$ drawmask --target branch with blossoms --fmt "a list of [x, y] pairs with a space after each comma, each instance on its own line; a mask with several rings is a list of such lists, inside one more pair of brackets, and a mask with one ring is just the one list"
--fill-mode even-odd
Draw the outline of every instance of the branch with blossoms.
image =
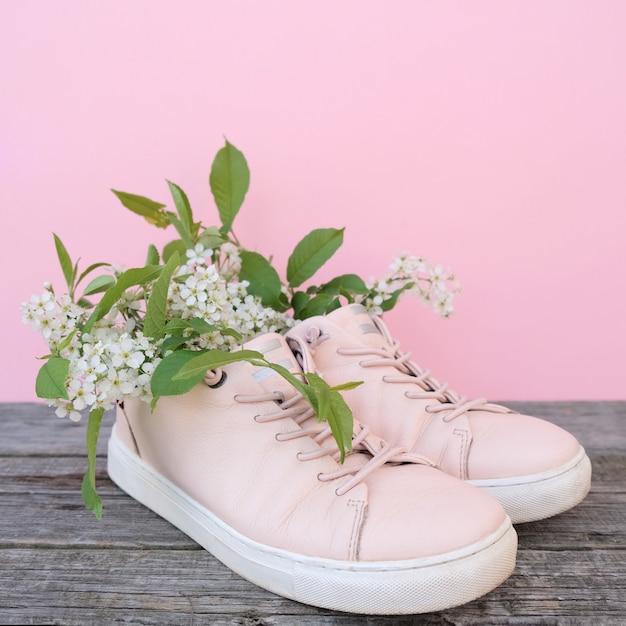
[[368, 284], [369, 292], [360, 302], [373, 313], [380, 315], [394, 307], [400, 297], [404, 294], [415, 297], [424, 304], [430, 307], [441, 317], [449, 317], [454, 311], [453, 302], [455, 294], [460, 293], [460, 285], [455, 276], [440, 265], [435, 265], [423, 257], [418, 257], [405, 252], [396, 257], [390, 265], [388, 274], [382, 279], [371, 278]]
[[[453, 312], [452, 301], [459, 288], [453, 276], [422, 258], [404, 253], [394, 260], [386, 277], [366, 282], [356, 274], [344, 274], [316, 286], [310, 280], [342, 245], [344, 228], [317, 228], [300, 240], [289, 257], [285, 273], [279, 273], [268, 258], [241, 245], [232, 226], [248, 191], [250, 175], [244, 154], [227, 141], [213, 161], [209, 182], [221, 225], [206, 226], [195, 217], [184, 190], [168, 180], [175, 211], [167, 210], [166, 205], [139, 195], [113, 190], [123, 205], [158, 228], [174, 227], [178, 235], [160, 250], [149, 244], [144, 267], [125, 269], [106, 262], [93, 263], [81, 272], [58, 235], [54, 235], [56, 251], [68, 289], [60, 294], [47, 282], [42, 293], [21, 306], [23, 320], [42, 335], [49, 349], [35, 384], [37, 395], [54, 407], [58, 416], [78, 421], [84, 411], [90, 411], [87, 432], [88, 467], [83, 483], [83, 497], [88, 507], [99, 517], [103, 509], [95, 485], [95, 454], [101, 420], [105, 411], [133, 396], [154, 404], [160, 396], [184, 394], [202, 379], [207, 370], [240, 359], [275, 370], [307, 398], [320, 418], [327, 420], [343, 457], [351, 446], [352, 414], [339, 392], [359, 383], [331, 387], [314, 375], [308, 376], [306, 385], [286, 370], [266, 361], [260, 353], [241, 349], [246, 341], [269, 332], [284, 333], [300, 320], [334, 311], [345, 303], [359, 302], [377, 314], [392, 309], [402, 295], [414, 295], [445, 318]], [[330, 393], [337, 402], [327, 402]]]

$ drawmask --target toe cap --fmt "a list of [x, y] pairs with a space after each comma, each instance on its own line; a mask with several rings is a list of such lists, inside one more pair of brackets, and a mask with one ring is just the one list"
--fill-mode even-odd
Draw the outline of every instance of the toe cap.
[[526, 415], [514, 414], [499, 414], [482, 411], [470, 412], [470, 422], [472, 433], [472, 442], [468, 459], [468, 479], [473, 480], [498, 479], [532, 475], [553, 470], [571, 461], [580, 452], [580, 445], [576, 438], [562, 428], [544, 420]]
[[358, 561], [406, 559], [442, 556], [457, 550], [461, 550], [485, 541], [497, 532], [507, 520], [506, 513], [497, 501], [482, 490], [431, 467], [416, 465], [383, 468], [368, 478], [369, 497], [368, 512], [362, 528]]

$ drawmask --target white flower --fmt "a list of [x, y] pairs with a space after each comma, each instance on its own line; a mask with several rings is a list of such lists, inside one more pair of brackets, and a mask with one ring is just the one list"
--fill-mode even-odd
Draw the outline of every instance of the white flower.
[[135, 343], [131, 337], [124, 333], [117, 342], [109, 346], [109, 353], [113, 366], [117, 368], [124, 366], [137, 369], [136, 368], [140, 367], [145, 359], [145, 355], [141, 351], [136, 349]]
[[204, 265], [207, 254], [202, 244], [198, 243], [193, 249], [189, 249], [185, 252], [189, 263], [192, 263], [198, 265]]
[[58, 406], [55, 413], [59, 418], [63, 418], [69, 416], [70, 420], [76, 422], [80, 421], [81, 417], [82, 417], [80, 412], [74, 409], [73, 405], [70, 403], [69, 403]]
[[442, 293], [437, 293], [432, 300], [432, 307], [437, 313], [443, 317], [447, 317], [452, 314], [454, 308], [452, 304], [452, 294], [448, 292]]
[[207, 290], [209, 286], [209, 280], [200, 279], [195, 275], [191, 275], [185, 282], [185, 286], [180, 291], [180, 296], [184, 299], [187, 306], [192, 307], [197, 303], [201, 303], [206, 302], [208, 295]]
[[120, 369], [110, 368], [108, 371], [107, 379], [102, 381], [101, 386], [103, 390], [107, 390], [111, 398], [115, 400], [121, 400], [126, 395], [131, 395], [134, 390], [134, 387], [132, 377], [132, 372], [127, 369]]
[[48, 289], [47, 289], [39, 296], [35, 294], [31, 297], [31, 304], [36, 312], [37, 315], [42, 316], [46, 315], [46, 313], [52, 311], [56, 308], [52, 292]]
[[241, 268], [241, 257], [238, 247], [230, 243], [226, 243], [221, 246], [220, 250], [221, 256], [220, 273], [226, 281], [235, 281], [239, 280], [239, 275]]
[[79, 411], [84, 409], [92, 405], [96, 402], [96, 396], [94, 392], [95, 386], [93, 382], [79, 379], [72, 379], [68, 385], [68, 389], [74, 408]]

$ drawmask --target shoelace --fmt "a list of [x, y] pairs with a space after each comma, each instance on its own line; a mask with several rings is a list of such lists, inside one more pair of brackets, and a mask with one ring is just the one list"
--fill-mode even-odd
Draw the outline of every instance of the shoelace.
[[445, 422], [449, 422], [468, 411], [475, 410], [484, 410], [497, 413], [511, 413], [510, 409], [490, 402], [485, 398], [470, 399], [455, 392], [449, 388], [448, 383], [441, 383], [432, 377], [430, 370], [420, 368], [415, 362], [411, 361], [411, 352], [403, 353], [399, 351], [400, 341], [394, 340], [390, 346], [391, 350], [371, 348], [337, 348], [337, 353], [341, 355], [362, 356], [373, 356], [377, 358], [360, 361], [359, 365], [366, 368], [371, 367], [392, 366], [399, 371], [399, 376], [384, 376], [382, 381], [390, 383], [413, 383], [419, 387], [419, 391], [405, 391], [405, 397], [412, 399], [436, 400], [440, 404], [429, 404], [424, 409], [430, 413], [447, 412], [441, 419]]
[[[400, 376], [384, 376], [382, 381], [392, 383], [408, 383], [416, 384], [421, 391], [405, 392], [405, 396], [412, 399], [436, 399], [440, 404], [435, 405], [427, 405], [424, 409], [428, 412], [434, 413], [446, 411], [446, 415], [442, 418], [444, 422], [449, 422], [469, 410], [480, 409], [503, 413], [510, 410], [495, 404], [489, 403], [486, 398], [480, 398], [469, 400], [450, 389], [447, 383], [441, 383], [431, 376], [431, 371], [422, 369], [410, 359], [411, 352], [403, 353], [399, 350], [400, 342], [396, 340], [389, 340], [391, 352], [384, 348], [378, 349], [372, 347], [356, 348], [337, 348], [337, 354], [351, 356], [374, 356], [379, 358], [360, 361], [359, 366], [367, 367], [393, 366], [400, 372]], [[313, 349], [319, 344], [329, 339], [329, 335], [324, 334], [317, 326], [310, 326], [306, 332], [306, 340], [309, 346]]]
[[[236, 401], [242, 403], [253, 403], [269, 401], [276, 401], [279, 408], [277, 411], [264, 415], [257, 415], [253, 418], [259, 423], [263, 423], [290, 417], [299, 425], [312, 418], [317, 420], [307, 427], [275, 435], [278, 441], [286, 441], [309, 436], [320, 446], [319, 450], [298, 453], [297, 458], [301, 461], [307, 461], [327, 456], [339, 461], [340, 452], [332, 434], [331, 428], [323, 422], [318, 422], [314, 411], [299, 393], [286, 400], [280, 391], [255, 394], [239, 394], [234, 397]], [[360, 425], [360, 431], [354, 435], [352, 442], [353, 453], [363, 451], [371, 455], [371, 459], [357, 471], [354, 467], [339, 466], [338, 470], [318, 474], [318, 479], [323, 482], [331, 481], [352, 474], [351, 478], [335, 490], [338, 496], [343, 495], [360, 483], [375, 470], [388, 462], [400, 463], [410, 461], [402, 456], [407, 452], [404, 448], [391, 446], [387, 443], [377, 450], [367, 445], [367, 438], [370, 433], [368, 426]]]

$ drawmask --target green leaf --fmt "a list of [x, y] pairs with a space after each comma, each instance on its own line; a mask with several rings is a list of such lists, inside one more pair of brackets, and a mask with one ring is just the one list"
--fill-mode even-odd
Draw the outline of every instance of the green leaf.
[[350, 389], [362, 383], [348, 383], [331, 388], [321, 377], [311, 373], [305, 373], [308, 382], [303, 382], [281, 365], [265, 362], [263, 365], [272, 369], [282, 376], [309, 402], [319, 418], [327, 420], [340, 451], [342, 463], [344, 461], [346, 450], [351, 450], [352, 446], [353, 420], [352, 412], [339, 392], [340, 388]]
[[57, 254], [63, 274], [70, 292], [73, 292], [75, 274], [72, 262], [68, 252], [61, 240], [57, 235], [53, 233]]
[[171, 335], [183, 335], [184, 331], [192, 327], [189, 319], [175, 318], [174, 319], [168, 320], [165, 325], [165, 333]]
[[168, 321], [165, 326], [165, 333], [173, 335], [182, 335], [186, 329], [191, 329], [197, 334], [201, 335], [217, 331], [224, 335], [228, 335], [233, 337], [238, 340], [241, 340], [241, 334], [232, 328], [218, 326], [207, 322], [201, 318], [196, 317], [186, 319], [176, 318]]
[[228, 239], [222, 235], [216, 226], [212, 226], [205, 229], [198, 239], [198, 243], [202, 244], [205, 250], [212, 250], [220, 247], [224, 243], [228, 241]]
[[165, 338], [161, 346], [161, 354], [164, 355], [171, 350], [176, 350], [182, 345], [186, 343], [190, 339], [181, 335], [176, 335]]
[[[198, 336], [205, 335], [212, 332], [218, 332], [223, 335], [228, 335], [233, 337], [237, 342], [241, 342], [242, 338], [241, 334], [235, 330], [230, 328], [213, 325], [200, 318], [196, 318], [184, 319], [177, 318], [168, 321], [165, 326], [164, 334], [171, 335], [165, 339], [161, 347], [161, 353], [166, 354], [169, 350], [173, 350]], [[190, 330], [193, 332], [185, 334], [186, 330]]]
[[83, 297], [82, 297], [78, 299], [77, 304], [81, 307], [85, 309], [89, 309], [95, 305], [90, 301]]
[[36, 378], [35, 388], [37, 397], [45, 399], [55, 399], [57, 398], [68, 399], [68, 395], [66, 385], [70, 363], [67, 359], [59, 357], [50, 357], [43, 365], [40, 369]]
[[353, 433], [353, 418], [351, 410], [339, 392], [334, 388], [329, 388], [327, 383], [317, 375], [312, 373], [306, 373], [307, 382], [319, 395], [321, 400], [320, 405], [320, 417], [327, 420], [341, 453], [341, 463], [345, 458], [345, 451], [351, 449], [351, 445]]
[[342, 306], [339, 297], [334, 297], [327, 306], [323, 314], [328, 314], [335, 310], [336, 310]]
[[185, 364], [198, 356], [201, 352], [194, 350], [176, 350], [163, 358], [153, 372], [150, 383], [152, 395], [156, 398], [163, 396], [180, 395], [188, 392], [204, 378], [205, 371], [199, 372], [195, 375], [188, 378], [174, 380], [174, 376], [179, 373], [181, 369]]
[[213, 162], [209, 180], [211, 191], [218, 209], [220, 219], [222, 223], [222, 232], [230, 231], [233, 222], [243, 202], [249, 188], [250, 174], [245, 157], [235, 146], [226, 141], [224, 147], [218, 151]]
[[354, 381], [352, 382], [343, 383], [341, 384], [332, 386], [331, 389], [335, 391], [342, 391], [351, 390], [365, 383], [362, 381]]
[[153, 244], [149, 244], [146, 260], [146, 265], [158, 265], [160, 261], [159, 253], [157, 249]]
[[176, 252], [180, 255], [180, 258], [185, 258], [186, 254], [187, 247], [182, 240], [174, 240], [165, 245], [162, 254], [163, 262], [167, 263], [173, 254]]
[[57, 353], [60, 353], [68, 347], [71, 343], [74, 336], [78, 333], [78, 329], [74, 328], [57, 346]]
[[391, 310], [396, 304], [401, 294], [415, 285], [413, 282], [404, 285], [400, 288], [394, 291], [389, 299], [383, 301], [380, 306], [383, 312]]
[[296, 389], [311, 405], [318, 416], [319, 414], [319, 405], [318, 396], [313, 388], [296, 376], [283, 366], [276, 363], [265, 361], [256, 363], [258, 366], [267, 367], [275, 371], [280, 375]]
[[179, 257], [178, 253], [174, 253], [170, 258], [153, 286], [147, 304], [143, 331], [145, 336], [157, 339], [163, 337], [166, 320], [166, 313], [169, 287], [171, 278], [179, 263]]
[[181, 238], [187, 250], [193, 248], [193, 243], [190, 234], [186, 230], [181, 220], [172, 212], [167, 212], [166, 214], [170, 223], [174, 226]]
[[125, 271], [118, 279], [116, 283], [107, 290], [87, 321], [83, 329], [84, 332], [89, 332], [95, 323], [104, 317], [117, 302], [126, 290], [131, 287], [139, 285], [143, 285], [158, 277], [162, 270], [163, 266], [146, 266], [142, 268], [133, 268]]
[[327, 294], [318, 294], [309, 300], [296, 314], [294, 309], [294, 318], [302, 320], [311, 317], [321, 315], [327, 312], [332, 302], [336, 300], [334, 296]]
[[340, 295], [344, 297], [346, 300], [348, 304], [350, 304], [354, 303], [356, 299], [353, 293], [350, 292], [346, 290], [341, 289], [340, 291]]
[[95, 263], [86, 268], [80, 275], [77, 281], [75, 286], [78, 286], [84, 278], [97, 268], [102, 267], [110, 267], [112, 264], [104, 262], [98, 262], [100, 263]]
[[191, 227], [191, 237], [193, 242], [197, 242], [198, 235], [202, 226], [202, 222], [194, 222]]
[[142, 216], [150, 223], [160, 228], [166, 228], [170, 223], [163, 209], [166, 205], [152, 200], [143, 196], [120, 191], [114, 189], [110, 190], [115, 194], [124, 206], [133, 212]]
[[205, 334], [216, 331], [220, 330], [218, 326], [208, 323], [204, 319], [195, 317], [180, 321], [186, 321], [189, 327], [199, 334]]
[[239, 342], [242, 340], [242, 336], [239, 332], [232, 328], [223, 326], [216, 326], [208, 323], [204, 320], [200, 318], [190, 318], [189, 321], [192, 328], [200, 335], [210, 333], [216, 331], [223, 335], [232, 337]]
[[193, 229], [194, 224], [193, 221], [192, 210], [188, 199], [184, 191], [179, 186], [172, 182], [167, 181], [171, 193], [182, 225], [190, 240], [192, 239]]
[[345, 274], [337, 277], [319, 287], [318, 291], [321, 293], [325, 293], [333, 295], [343, 295], [344, 293], [361, 294], [367, 294], [369, 291], [365, 283], [358, 275], [352, 274]]
[[250, 281], [247, 289], [248, 293], [259, 296], [264, 306], [271, 307], [279, 311], [283, 310], [280, 299], [282, 283], [278, 274], [269, 261], [259, 253], [247, 251], [241, 251], [241, 268], [239, 276], [240, 280]]
[[340, 229], [327, 228], [329, 229], [316, 229], [304, 237], [296, 246], [288, 260], [287, 271], [287, 279], [290, 287], [297, 287], [314, 275], [317, 270], [332, 256], [341, 245], [343, 241], [344, 228]]
[[205, 372], [200, 373], [196, 376], [180, 380], [174, 380], [173, 378], [187, 362], [197, 357], [200, 352], [193, 350], [177, 350], [164, 357], [162, 361], [158, 364], [153, 373], [150, 381], [151, 391], [155, 398], [171, 395], [180, 395], [188, 392], [199, 382], [203, 379]]
[[289, 298], [287, 294], [283, 292], [282, 291], [279, 297], [279, 306], [277, 306], [277, 310], [281, 312], [283, 311], [287, 311], [290, 307], [290, 303]]
[[84, 291], [83, 295], [86, 296], [105, 291], [115, 283], [115, 278], [110, 275], [103, 275], [95, 278], [88, 284]]
[[203, 377], [207, 370], [217, 368], [233, 362], [246, 361], [263, 360], [263, 355], [257, 351], [249, 350], [240, 350], [229, 352], [218, 349], [204, 351], [194, 358], [189, 360], [181, 367], [179, 371], [172, 376], [172, 379], [176, 381], [194, 377], [201, 373]]
[[310, 297], [308, 293], [300, 291], [296, 291], [292, 296], [291, 305], [293, 309], [295, 319], [305, 319], [299, 316], [301, 312], [309, 301]]
[[96, 491], [95, 477], [96, 467], [96, 455], [97, 445], [102, 419], [104, 412], [104, 408], [99, 408], [90, 410], [86, 438], [88, 457], [88, 468], [84, 476], [81, 489], [84, 502], [87, 508], [93, 512], [99, 520], [102, 516], [102, 502]]

